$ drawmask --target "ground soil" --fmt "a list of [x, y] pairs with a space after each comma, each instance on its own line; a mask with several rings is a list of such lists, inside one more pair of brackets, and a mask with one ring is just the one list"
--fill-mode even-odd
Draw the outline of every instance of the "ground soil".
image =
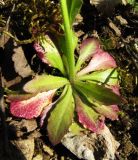
[[[138, 140], [137, 136], [138, 130], [138, 58], [138, 48], [136, 48], [136, 42], [138, 45], [138, 14], [133, 11], [132, 7], [128, 5], [126, 6], [119, 5], [114, 9], [112, 14], [108, 15], [100, 13], [95, 7], [90, 5], [87, 0], [83, 5], [79, 19], [74, 26], [76, 33], [81, 41], [87, 37], [96, 37], [100, 39], [104, 49], [108, 51], [116, 60], [119, 68], [120, 78], [120, 84], [121, 88], [120, 91], [126, 102], [120, 106], [119, 120], [114, 122], [107, 120], [106, 123], [110, 129], [115, 138], [120, 144], [116, 156], [116, 160], [138, 160]], [[9, 104], [6, 98], [6, 96], [3, 90], [3, 86], [9, 88], [15, 86], [20, 88], [22, 84], [30, 79], [34, 74], [43, 72], [49, 70], [50, 73], [52, 68], [48, 68], [35, 56], [35, 52], [32, 43], [21, 45], [17, 45], [13, 39], [6, 35], [1, 35], [0, 40], [0, 69], [1, 74], [0, 77], [1, 81], [0, 94], [0, 103], [1, 107], [0, 114], [0, 160], [24, 160], [27, 158], [34, 157], [34, 160], [42, 159], [47, 160], [51, 159], [56, 160], [77, 160], [77, 158], [61, 144], [55, 147], [51, 145], [46, 134], [45, 128], [40, 128], [39, 119], [33, 120], [29, 120], [19, 119], [12, 116], [9, 111]], [[18, 26], [12, 24], [12, 29], [20, 40], [27, 39], [30, 35], [27, 29], [22, 26]], [[7, 8], [1, 8], [2, 13], [8, 17], [8, 12], [6, 12]], [[116, 16], [121, 16], [124, 20], [118, 18]], [[23, 32], [23, 35], [20, 33]]]

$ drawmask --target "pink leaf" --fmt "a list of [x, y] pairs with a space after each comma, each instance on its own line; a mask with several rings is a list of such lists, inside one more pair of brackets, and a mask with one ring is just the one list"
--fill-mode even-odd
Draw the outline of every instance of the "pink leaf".
[[52, 99], [52, 98], [54, 95], [56, 90], [49, 90], [51, 91], [39, 93], [35, 96], [29, 99], [20, 101], [16, 100], [18, 101], [12, 101], [10, 105], [10, 110], [13, 115], [17, 117], [22, 117], [27, 119], [31, 119], [35, 117], [38, 117], [41, 113], [44, 107], [45, 107], [49, 104], [51, 103]]
[[97, 53], [100, 48], [100, 45], [97, 39], [91, 38], [87, 38], [89, 39], [84, 40], [81, 45], [80, 48], [80, 53], [76, 66], [76, 71], [80, 70], [82, 64], [93, 56], [93, 54]]
[[76, 100], [76, 110], [78, 115], [79, 121], [84, 127], [89, 129], [90, 130], [94, 132], [98, 132], [97, 133], [102, 129], [103, 129], [104, 125], [104, 117], [99, 115], [99, 114], [95, 112], [92, 108], [83, 103], [79, 97], [77, 97]]
[[79, 72], [78, 73], [79, 77], [81, 75], [83, 75], [90, 72], [98, 70], [102, 70], [111, 68], [115, 68], [117, 66], [115, 61], [112, 56], [108, 55], [110, 54], [101, 50], [100, 50], [95, 54], [94, 54], [90, 62], [87, 67], [86, 67]]
[[34, 45], [34, 47], [37, 52], [38, 57], [41, 59], [43, 63], [49, 64], [45, 56], [45, 52], [43, 48], [38, 44], [40, 43], [35, 42]]
[[93, 56], [93, 54], [97, 53], [100, 48], [100, 44], [98, 40], [94, 38], [89, 38], [85, 40], [84, 40], [81, 45], [80, 48], [80, 55], [84, 55], [81, 57], [83, 60], [86, 60]]

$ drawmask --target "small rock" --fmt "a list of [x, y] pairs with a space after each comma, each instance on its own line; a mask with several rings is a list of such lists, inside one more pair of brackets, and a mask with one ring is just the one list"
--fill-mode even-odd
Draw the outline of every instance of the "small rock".
[[19, 137], [23, 136], [23, 134], [27, 132], [28, 133], [34, 131], [37, 127], [37, 125], [36, 120], [32, 119], [33, 120], [28, 120], [22, 119], [21, 121], [17, 121], [13, 120], [8, 124], [16, 129], [16, 136]]
[[62, 140], [62, 144], [67, 148], [74, 154], [79, 158], [81, 159], [90, 160], [96, 160], [100, 159], [105, 160], [113, 160], [115, 159], [115, 155], [116, 151], [119, 146], [119, 144], [114, 138], [107, 126], [105, 126], [103, 130], [102, 130], [100, 134], [93, 133], [81, 135], [76, 135], [70, 132], [67, 133]]
[[19, 149], [20, 151], [21, 149], [21, 151], [25, 157], [26, 159], [27, 160], [32, 160], [32, 159], [34, 152], [34, 139], [25, 139], [27, 140], [22, 140], [12, 141], [13, 144], [17, 146], [16, 147], [20, 148]]
[[119, 15], [120, 16], [116, 16], [116, 18], [119, 22], [121, 25], [127, 25], [128, 24], [127, 20], [123, 18], [123, 17]]
[[14, 47], [15, 47], [14, 49], [14, 53], [12, 57], [12, 59], [14, 63], [14, 67], [16, 72], [23, 78], [27, 77], [31, 75], [32, 75], [33, 71], [32, 72], [31, 68], [28, 63], [24, 54], [24, 52], [21, 46], [18, 46], [15, 42]]
[[25, 128], [26, 128], [27, 132], [29, 132], [34, 131], [37, 127], [37, 125], [36, 120], [32, 119], [33, 120], [29, 120], [23, 119], [21, 123], [22, 123], [22, 127]]
[[35, 138], [33, 139], [40, 138], [42, 136], [39, 130], [40, 129], [36, 129], [36, 130], [29, 134], [28, 138], [30, 139]]

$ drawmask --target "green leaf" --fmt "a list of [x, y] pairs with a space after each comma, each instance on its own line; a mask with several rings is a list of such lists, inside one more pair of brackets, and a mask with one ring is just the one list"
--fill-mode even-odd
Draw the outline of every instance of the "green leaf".
[[65, 75], [65, 71], [61, 56], [59, 54], [55, 54], [48, 52], [46, 55], [46, 56], [48, 60], [51, 65], [52, 66], [58, 69]]
[[[62, 60], [64, 64], [66, 70], [66, 74], [69, 73], [69, 69], [70, 67], [69, 66], [70, 62], [69, 64], [69, 59], [67, 54], [69, 50], [68, 49], [66, 46], [65, 40], [65, 36], [61, 35], [56, 38], [57, 40], [57, 44], [59, 49], [63, 55], [62, 56]], [[70, 29], [70, 34], [68, 35], [70, 35], [72, 46], [71, 44], [73, 51], [73, 55], [74, 53], [74, 51], [77, 45], [78, 41], [78, 39], [74, 32], [71, 30]]]
[[[65, 36], [61, 35], [59, 37], [59, 35], [56, 37], [57, 41], [58, 42], [56, 42], [60, 51], [63, 53], [65, 53], [65, 56], [67, 51], [66, 49], [65, 40]], [[71, 29], [71, 33], [70, 34], [72, 35], [70, 35], [72, 39], [73, 50], [75, 50], [76, 47], [78, 43], [78, 38], [72, 30]]]
[[83, 133], [84, 129], [85, 131], [86, 129], [80, 126], [77, 122], [73, 122], [69, 128], [69, 131], [74, 134], [76, 135], [80, 135], [82, 131]]
[[24, 91], [31, 93], [35, 93], [39, 92], [46, 91], [54, 89], [57, 89], [64, 86], [64, 85], [69, 83], [69, 81], [65, 78], [56, 76], [48, 75], [44, 75], [46, 74], [37, 76], [33, 79], [24, 85], [23, 90], [24, 88]]
[[67, 0], [67, 4], [69, 17], [70, 21], [70, 24], [71, 26], [74, 21], [76, 16], [79, 12], [83, 2], [81, 1], [83, 0]]
[[135, 4], [135, 0], [128, 0], [128, 3], [132, 5], [134, 5]]
[[78, 43], [78, 38], [73, 31], [72, 36], [72, 40], [73, 50], [75, 50]]
[[86, 81], [89, 80], [99, 82], [110, 85], [117, 85], [118, 83], [118, 74], [117, 69], [116, 69], [111, 68], [106, 70], [102, 71], [104, 70], [98, 71], [96, 71], [90, 74], [78, 77], [80, 79], [78, 80], [82, 80]]
[[48, 125], [47, 128], [50, 141], [55, 145], [59, 143], [64, 135], [65, 135], [68, 130], [70, 125], [71, 125], [74, 113], [74, 99], [73, 99], [71, 86], [70, 85], [65, 87], [68, 88], [67, 89], [65, 93], [57, 103], [55, 107], [52, 111], [50, 117], [48, 121]]
[[78, 92], [82, 95], [88, 98], [88, 99], [92, 104], [95, 101], [102, 102], [104, 104], [108, 105], [117, 104], [121, 103], [122, 100], [121, 97], [120, 97], [114, 93], [113, 93], [111, 89], [105, 88], [104, 86], [98, 85], [94, 83], [84, 82], [78, 81], [75, 83], [75, 87]]
[[66, 74], [69, 73], [69, 68], [67, 58], [66, 52], [67, 53], [65, 42], [65, 36], [63, 35], [58, 35], [54, 34], [54, 36], [52, 33], [54, 45], [55, 44], [57, 47], [62, 56], [61, 55], [62, 59], [66, 72]]
[[60, 70], [64, 75], [65, 73], [65, 71], [61, 56], [59, 53], [57, 48], [53, 42], [47, 34], [46, 36], [42, 37], [40, 37], [39, 42], [40, 44], [43, 48], [45, 52], [44, 58], [45, 56], [45, 58], [51, 66], [56, 68]]

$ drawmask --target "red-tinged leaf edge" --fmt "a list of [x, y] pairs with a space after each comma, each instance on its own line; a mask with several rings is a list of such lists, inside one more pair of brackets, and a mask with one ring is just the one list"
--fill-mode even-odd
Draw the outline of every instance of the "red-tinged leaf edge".
[[80, 123], [86, 128], [92, 131], [93, 132], [99, 133], [104, 127], [104, 116], [102, 116], [94, 111], [93, 108], [92, 108], [82, 101], [79, 96], [76, 96], [75, 99], [76, 106], [76, 110], [78, 117]]
[[119, 109], [117, 105], [109, 105], [111, 106], [102, 105], [101, 103], [97, 104], [99, 103], [92, 103], [95, 105], [92, 106], [95, 111], [100, 114], [107, 118], [111, 119], [112, 120], [118, 120], [118, 115]]
[[94, 38], [87, 38], [89, 39], [85, 39], [82, 43], [80, 47], [80, 53], [76, 66], [76, 73], [79, 69], [80, 70], [82, 64], [90, 58], [96, 53], [98, 52], [100, 48], [100, 44], [98, 40]]
[[77, 75], [80, 76], [84, 75], [93, 71], [103, 70], [111, 68], [116, 68], [117, 66], [115, 61], [113, 57], [108, 53], [104, 51], [100, 50], [95, 54], [94, 54], [91, 60], [87, 66], [79, 72], [78, 71]]
[[46, 58], [45, 55], [45, 51], [44, 50], [38, 42], [35, 42], [34, 45], [33, 45], [36, 51], [38, 56], [42, 61], [44, 63], [48, 64], [50, 67], [50, 64]]
[[61, 56], [59, 53], [58, 49], [57, 48], [51, 39], [48, 35], [43, 36], [39, 37], [39, 38], [38, 42], [36, 42], [34, 43], [34, 47], [37, 52], [38, 57], [45, 63], [48, 64], [48, 65], [58, 69], [59, 70], [65, 75], [65, 70]]

